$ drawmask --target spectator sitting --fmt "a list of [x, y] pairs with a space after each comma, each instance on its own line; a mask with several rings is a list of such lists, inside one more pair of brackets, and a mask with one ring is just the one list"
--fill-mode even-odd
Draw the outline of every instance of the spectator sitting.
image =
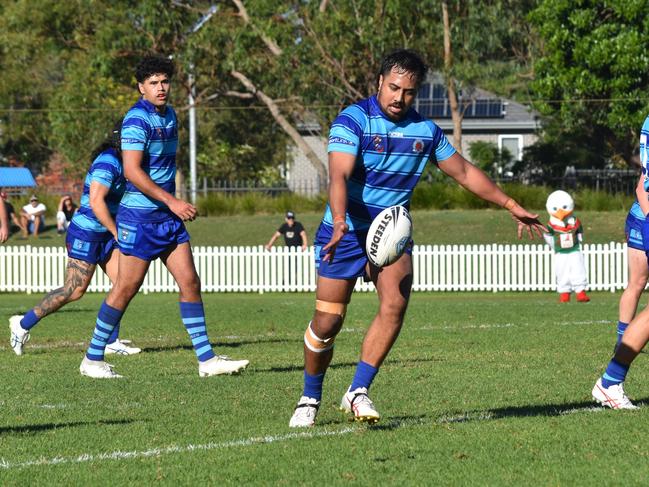
[[8, 194], [0, 189], [0, 197], [5, 207], [7, 213], [10, 229], [9, 227], [10, 232], [12, 224], [16, 226], [20, 229], [24, 231], [23, 226], [21, 220], [16, 213], [14, 208], [12, 204], [8, 200]]
[[77, 206], [72, 200], [71, 195], [65, 195], [60, 199], [59, 203], [56, 217], [57, 221], [57, 234], [61, 235], [66, 232], [74, 214], [77, 210]]
[[46, 211], [46, 206], [42, 203], [40, 203], [36, 195], [32, 195], [30, 199], [30, 204], [23, 206], [21, 213], [21, 217], [23, 236], [27, 237], [30, 232], [36, 237], [38, 237], [40, 228], [45, 226], [44, 215]]

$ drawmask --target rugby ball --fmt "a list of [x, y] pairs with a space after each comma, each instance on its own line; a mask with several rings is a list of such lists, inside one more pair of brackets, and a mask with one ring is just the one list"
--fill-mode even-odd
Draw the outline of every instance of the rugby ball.
[[388, 266], [398, 260], [404, 252], [411, 239], [412, 233], [412, 222], [409, 213], [405, 207], [401, 206], [393, 206], [385, 209], [378, 214], [371, 223], [366, 240], [366, 253], [369, 260], [372, 264], [378, 267]]

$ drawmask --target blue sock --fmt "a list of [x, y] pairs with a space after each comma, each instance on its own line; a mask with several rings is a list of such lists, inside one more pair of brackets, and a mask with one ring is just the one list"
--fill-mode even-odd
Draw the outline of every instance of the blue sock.
[[619, 384], [624, 382], [630, 366], [622, 364], [614, 359], [612, 359], [606, 369], [602, 377], [602, 383], [603, 387], [607, 388], [613, 385]]
[[114, 328], [120, 321], [124, 311], [111, 307], [104, 301], [101, 306], [97, 317], [95, 329], [88, 349], [85, 356], [90, 360], [99, 361], [103, 361], [106, 344]]
[[207, 335], [203, 304], [202, 302], [195, 303], [185, 302], [180, 302], [180, 312], [183, 323], [187, 330], [190, 336], [194, 350], [199, 361], [202, 362], [209, 360], [215, 356]]
[[623, 335], [625, 331], [628, 326], [628, 323], [623, 323], [625, 322], [618, 321], [617, 330], [617, 345], [621, 342]]
[[370, 365], [366, 362], [360, 361], [357, 366], [350, 390], [354, 390], [361, 387], [368, 389], [371, 385], [379, 369]]
[[322, 395], [323, 382], [325, 374], [323, 373], [314, 375], [310, 375], [304, 370], [304, 387], [303, 396], [304, 396], [316, 399], [320, 402]]
[[118, 338], [119, 337], [120, 323], [117, 323], [114, 328], [110, 336], [107, 341], [107, 344], [111, 344], [115, 342]]
[[40, 320], [40, 319], [35, 313], [33, 309], [25, 314], [20, 323], [20, 325], [24, 330], [29, 330], [35, 326]]

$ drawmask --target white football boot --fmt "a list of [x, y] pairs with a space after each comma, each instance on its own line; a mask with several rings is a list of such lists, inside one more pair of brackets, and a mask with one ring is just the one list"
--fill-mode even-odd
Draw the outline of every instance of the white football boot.
[[118, 339], [114, 342], [106, 345], [105, 354], [133, 355], [141, 352], [141, 348], [128, 346], [124, 341]]
[[354, 420], [362, 422], [375, 423], [379, 421], [380, 415], [374, 406], [367, 394], [367, 388], [361, 387], [352, 391], [348, 389], [347, 393], [343, 397], [341, 402], [340, 409], [345, 412], [354, 414]]
[[84, 356], [80, 366], [80, 371], [81, 375], [93, 378], [104, 379], [109, 379], [122, 378], [123, 376], [116, 373], [112, 370], [112, 365], [107, 363], [104, 361], [93, 361]]
[[603, 406], [615, 409], [638, 409], [638, 407], [633, 404], [624, 392], [623, 383], [612, 385], [606, 389], [602, 384], [602, 380], [599, 377], [592, 391], [592, 396], [594, 400]]
[[234, 374], [240, 372], [246, 368], [249, 363], [249, 360], [232, 360], [227, 357], [216, 355], [215, 357], [203, 362], [199, 362], [199, 377], [205, 377], [226, 374]]
[[24, 315], [14, 315], [9, 318], [10, 336], [10, 344], [12, 348], [16, 355], [20, 356], [23, 352], [22, 353], [23, 346], [30, 338], [29, 330], [26, 330], [21, 327], [20, 323]]
[[289, 422], [289, 427], [293, 428], [308, 427], [314, 426], [320, 403], [317, 399], [304, 396], [302, 396], [299, 401]]

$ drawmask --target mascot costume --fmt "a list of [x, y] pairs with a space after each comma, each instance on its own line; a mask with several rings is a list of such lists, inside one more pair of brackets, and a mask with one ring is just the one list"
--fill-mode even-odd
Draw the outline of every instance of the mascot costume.
[[547, 243], [555, 251], [554, 264], [557, 290], [560, 295], [559, 302], [570, 302], [571, 291], [575, 291], [578, 303], [591, 301], [584, 290], [588, 285], [583, 253], [581, 249], [583, 234], [581, 223], [573, 214], [574, 202], [571, 196], [564, 191], [559, 190], [550, 194], [546, 203], [546, 208], [550, 216], [550, 220], [547, 226], [547, 232], [544, 236]]

